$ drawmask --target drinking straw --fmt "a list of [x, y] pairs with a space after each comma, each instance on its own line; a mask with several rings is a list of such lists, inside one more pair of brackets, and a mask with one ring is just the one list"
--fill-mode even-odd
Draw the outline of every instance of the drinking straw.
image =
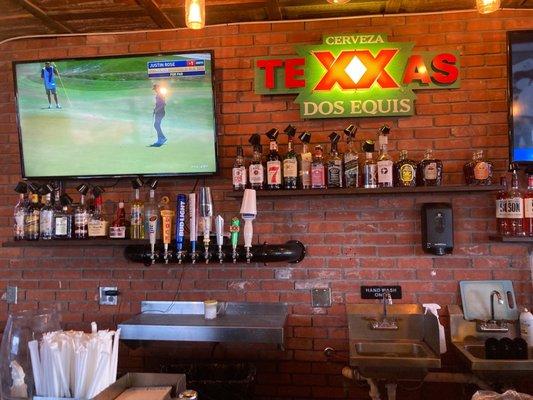
[[42, 380], [41, 376], [42, 372], [41, 362], [40, 360], [38, 344], [37, 340], [33, 340], [28, 343], [34, 379], [37, 395], [43, 395]]

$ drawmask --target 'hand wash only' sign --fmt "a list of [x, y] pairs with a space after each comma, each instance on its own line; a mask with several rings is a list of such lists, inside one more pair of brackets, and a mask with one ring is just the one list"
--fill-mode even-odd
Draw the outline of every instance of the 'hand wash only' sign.
[[385, 34], [340, 34], [323, 36], [323, 44], [298, 46], [296, 56], [266, 57], [255, 59], [255, 94], [283, 94], [298, 93], [295, 102], [300, 104], [300, 116], [305, 119], [386, 116], [406, 116], [414, 114], [414, 101], [417, 97], [412, 90], [425, 89], [447, 89], [459, 87], [459, 73], [458, 52], [431, 52], [413, 51], [414, 43], [404, 42], [388, 42]]

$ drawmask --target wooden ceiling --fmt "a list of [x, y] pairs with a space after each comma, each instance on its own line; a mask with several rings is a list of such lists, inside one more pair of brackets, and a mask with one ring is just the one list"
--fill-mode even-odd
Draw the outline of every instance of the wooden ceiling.
[[[62, 33], [84, 33], [177, 28], [184, 26], [184, 0], [0, 0], [0, 41], [17, 36]], [[328, 4], [326, 0], [206, 0], [206, 17], [208, 25], [239, 22], [289, 20], [383, 14], [426, 12], [474, 9], [475, 0], [353, 0], [343, 5]], [[533, 0], [502, 0], [502, 8], [533, 8]]]

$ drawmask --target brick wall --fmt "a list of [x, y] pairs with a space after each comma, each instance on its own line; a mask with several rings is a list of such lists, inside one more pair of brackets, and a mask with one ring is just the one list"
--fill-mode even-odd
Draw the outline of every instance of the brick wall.
[[[340, 374], [341, 364], [326, 364], [321, 351], [328, 345], [347, 352], [345, 304], [361, 302], [358, 292], [361, 284], [402, 284], [404, 295], [402, 302], [435, 302], [445, 305], [458, 303], [458, 281], [465, 279], [512, 279], [521, 304], [532, 303], [531, 267], [526, 246], [490, 242], [487, 235], [495, 229], [491, 195], [447, 194], [443, 195], [412, 195], [265, 199], [260, 200], [256, 231], [257, 241], [280, 242], [295, 238], [308, 245], [308, 256], [300, 265], [236, 265], [156, 266], [148, 268], [124, 261], [121, 248], [70, 247], [66, 248], [0, 248], [0, 288], [10, 284], [19, 286], [19, 304], [10, 309], [31, 308], [53, 304], [60, 305], [66, 326], [86, 329], [91, 320], [109, 328], [139, 311], [140, 300], [178, 299], [286, 302], [290, 305], [286, 352], [267, 346], [207, 346], [177, 345], [170, 348], [153, 345], [144, 349], [121, 349], [121, 370], [159, 369], [162, 364], [189, 358], [227, 358], [259, 360], [257, 393], [267, 398], [342, 398], [343, 392]], [[413, 158], [421, 158], [424, 148], [434, 148], [436, 156], [445, 161], [445, 183], [462, 182], [461, 168], [474, 148], [483, 148], [501, 174], [507, 162], [506, 30], [533, 29], [532, 11], [502, 11], [483, 17], [474, 12], [416, 16], [400, 16], [299, 22], [248, 24], [211, 27], [196, 33], [191, 31], [135, 33], [17, 40], [0, 45], [0, 142], [0, 240], [11, 238], [11, 213], [17, 197], [12, 190], [20, 174], [11, 60], [22, 60], [213, 48], [215, 54], [218, 124], [222, 177], [207, 181], [215, 188], [215, 208], [229, 218], [238, 212], [239, 202], [225, 198], [230, 167], [238, 144], [246, 144], [250, 133], [262, 133], [273, 126], [283, 128], [288, 122], [313, 133], [313, 142], [325, 142], [330, 131], [341, 129], [355, 120], [300, 120], [298, 106], [293, 104], [294, 96], [260, 96], [253, 93], [252, 57], [294, 53], [294, 45], [320, 42], [323, 33], [386, 32], [393, 41], [414, 41], [416, 49], [440, 51], [453, 48], [461, 52], [461, 89], [418, 92], [414, 117], [360, 119], [359, 137], [375, 137], [376, 128], [385, 122], [391, 126], [390, 148], [395, 158], [400, 148], [410, 149]], [[434, 257], [421, 253], [418, 210], [423, 201], [452, 201], [455, 214], [455, 250], [452, 256]], [[99, 307], [96, 301], [98, 285], [117, 285], [122, 293], [119, 307]], [[331, 287], [334, 305], [328, 309], [310, 307], [310, 288]], [[193, 187], [193, 179], [163, 181], [160, 194], [173, 194]], [[107, 205], [130, 195], [127, 181], [106, 192]], [[439, 399], [440, 385], [426, 385], [419, 392], [399, 392], [405, 399], [429, 394]], [[0, 320], [6, 320], [8, 309], [5, 302], [0, 303]]]

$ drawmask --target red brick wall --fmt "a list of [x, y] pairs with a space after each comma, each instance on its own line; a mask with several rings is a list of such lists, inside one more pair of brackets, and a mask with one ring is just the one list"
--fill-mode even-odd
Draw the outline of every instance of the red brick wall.
[[[475, 147], [484, 149], [501, 174], [507, 162], [506, 30], [533, 29], [532, 11], [502, 11], [485, 17], [474, 12], [416, 16], [403, 16], [221, 26], [198, 31], [158, 32], [17, 40], [0, 45], [0, 152], [0, 240], [11, 238], [12, 208], [17, 198], [12, 189], [20, 178], [17, 131], [11, 67], [12, 60], [72, 57], [196, 49], [214, 49], [218, 97], [218, 124], [222, 177], [208, 180], [215, 190], [216, 209], [228, 218], [237, 213], [239, 202], [223, 198], [236, 145], [245, 144], [250, 133], [263, 133], [272, 126], [283, 128], [288, 122], [313, 133], [313, 142], [326, 142], [326, 135], [356, 121], [360, 126], [359, 137], [375, 137], [376, 128], [385, 122], [391, 125], [390, 147], [395, 158], [400, 148], [410, 149], [413, 158], [421, 158], [424, 148], [431, 147], [444, 162], [446, 183], [462, 182], [461, 168]], [[458, 303], [458, 281], [465, 279], [512, 279], [521, 304], [532, 303], [531, 268], [527, 246], [493, 243], [487, 237], [495, 228], [491, 195], [440, 195], [414, 195], [262, 199], [256, 226], [257, 241], [280, 242], [297, 238], [308, 246], [308, 256], [300, 265], [238, 265], [154, 266], [149, 268], [124, 261], [121, 248], [0, 248], [0, 288], [10, 284], [19, 286], [19, 304], [11, 309], [59, 304], [67, 326], [86, 329], [92, 320], [109, 327], [139, 311], [140, 300], [171, 300], [179, 287], [179, 299], [287, 302], [290, 306], [286, 352], [269, 347], [221, 345], [214, 350], [214, 357], [260, 359], [257, 391], [269, 398], [342, 398], [341, 365], [325, 364], [321, 350], [330, 345], [342, 351], [347, 350], [345, 304], [361, 302], [358, 288], [363, 284], [402, 284], [405, 302], [436, 302], [442, 305]], [[253, 93], [252, 57], [294, 53], [294, 45], [320, 42], [323, 33], [386, 32], [393, 41], [413, 41], [416, 49], [436, 51], [454, 49], [461, 53], [461, 89], [418, 92], [415, 117], [301, 121], [293, 96], [260, 96]], [[452, 256], [434, 257], [421, 253], [418, 209], [424, 201], [452, 201], [455, 214], [455, 250]], [[178, 346], [162, 349], [155, 347], [121, 352], [121, 369], [158, 369], [163, 359], [210, 357], [211, 347]], [[116, 284], [122, 293], [119, 307], [99, 307], [96, 301], [97, 286]], [[310, 288], [331, 287], [334, 305], [330, 308], [310, 307]], [[173, 180], [162, 182], [161, 194], [172, 194], [192, 188], [193, 180]], [[127, 181], [106, 193], [108, 203], [130, 195]], [[5, 320], [8, 310], [4, 301], [0, 305], [0, 320]]]

